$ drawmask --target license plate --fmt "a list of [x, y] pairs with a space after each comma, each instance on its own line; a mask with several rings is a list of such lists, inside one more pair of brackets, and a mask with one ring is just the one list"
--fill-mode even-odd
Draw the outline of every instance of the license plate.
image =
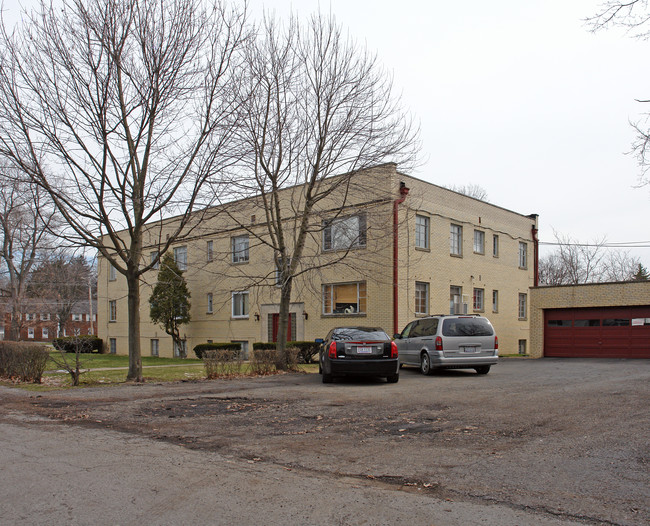
[[461, 350], [466, 353], [474, 353], [478, 351], [478, 347], [462, 347]]
[[357, 353], [360, 354], [371, 354], [372, 352], [372, 347], [357, 347]]

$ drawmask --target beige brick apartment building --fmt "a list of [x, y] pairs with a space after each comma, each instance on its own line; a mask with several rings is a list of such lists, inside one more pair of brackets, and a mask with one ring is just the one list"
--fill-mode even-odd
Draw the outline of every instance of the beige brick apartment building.
[[[529, 345], [528, 295], [535, 278], [537, 216], [519, 214], [400, 173], [392, 163], [355, 173], [350, 179], [327, 179], [334, 191], [317, 206], [300, 273], [294, 282], [291, 310], [290, 340], [311, 340], [324, 337], [333, 326], [359, 324], [383, 327], [390, 334], [401, 329], [413, 318], [430, 314], [457, 312], [478, 313], [488, 316], [498, 332], [501, 354], [526, 353]], [[258, 199], [248, 198], [197, 213], [191, 235], [173, 247], [174, 258], [184, 270], [191, 294], [191, 322], [183, 328], [188, 351], [201, 342], [240, 342], [247, 352], [254, 342], [274, 341], [277, 328], [280, 296], [272, 251], [265, 243], [265, 212]], [[127, 354], [127, 290], [125, 280], [100, 256], [98, 270], [99, 335], [114, 353]], [[146, 276], [141, 288], [141, 346], [143, 355], [173, 356], [172, 341], [161, 328], [149, 322], [149, 298], [157, 276], [155, 269]], [[151, 227], [144, 254], [148, 258], [156, 255], [156, 240], [164, 238], [166, 230], [173, 228], [174, 219]], [[301, 187], [282, 190], [288, 224], [294, 204], [300, 199]]]

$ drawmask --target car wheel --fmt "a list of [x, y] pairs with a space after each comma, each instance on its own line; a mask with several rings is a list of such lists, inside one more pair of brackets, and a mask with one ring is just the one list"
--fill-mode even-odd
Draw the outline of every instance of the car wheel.
[[397, 383], [399, 380], [399, 376], [397, 373], [396, 375], [392, 375], [387, 377], [387, 383]]
[[423, 352], [421, 356], [420, 365], [420, 372], [425, 375], [429, 375], [432, 374], [432, 369], [430, 360], [430, 356], [425, 352]]
[[475, 370], [478, 374], [483, 375], [488, 374], [488, 373], [490, 370], [490, 365], [486, 365], [484, 366], [480, 366], [475, 368]]
[[331, 383], [333, 382], [333, 378], [331, 374], [327, 374], [323, 373], [322, 376], [322, 383], [326, 384]]

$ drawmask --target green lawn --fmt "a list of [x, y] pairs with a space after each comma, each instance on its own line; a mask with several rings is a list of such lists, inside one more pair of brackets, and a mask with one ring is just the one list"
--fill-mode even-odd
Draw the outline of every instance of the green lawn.
[[[117, 367], [128, 367], [129, 363], [128, 355], [97, 354], [95, 353], [80, 354], [80, 360], [83, 367], [92, 369], [96, 368]], [[188, 358], [184, 359], [178, 358], [166, 358], [150, 357], [142, 357], [142, 362], [143, 366], [167, 365], [178, 365], [202, 364], [202, 361], [195, 358]], [[55, 370], [58, 368], [55, 363], [50, 360], [45, 370]], [[65, 353], [69, 363], [73, 363], [75, 358], [74, 353]], [[56, 351], [52, 351], [50, 355], [60, 359], [60, 353]]]

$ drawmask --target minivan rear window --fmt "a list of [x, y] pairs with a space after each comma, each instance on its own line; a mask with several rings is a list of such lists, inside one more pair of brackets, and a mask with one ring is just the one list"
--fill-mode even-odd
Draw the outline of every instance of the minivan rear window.
[[453, 318], [443, 320], [442, 333], [443, 336], [490, 336], [494, 334], [493, 328], [486, 318]]

